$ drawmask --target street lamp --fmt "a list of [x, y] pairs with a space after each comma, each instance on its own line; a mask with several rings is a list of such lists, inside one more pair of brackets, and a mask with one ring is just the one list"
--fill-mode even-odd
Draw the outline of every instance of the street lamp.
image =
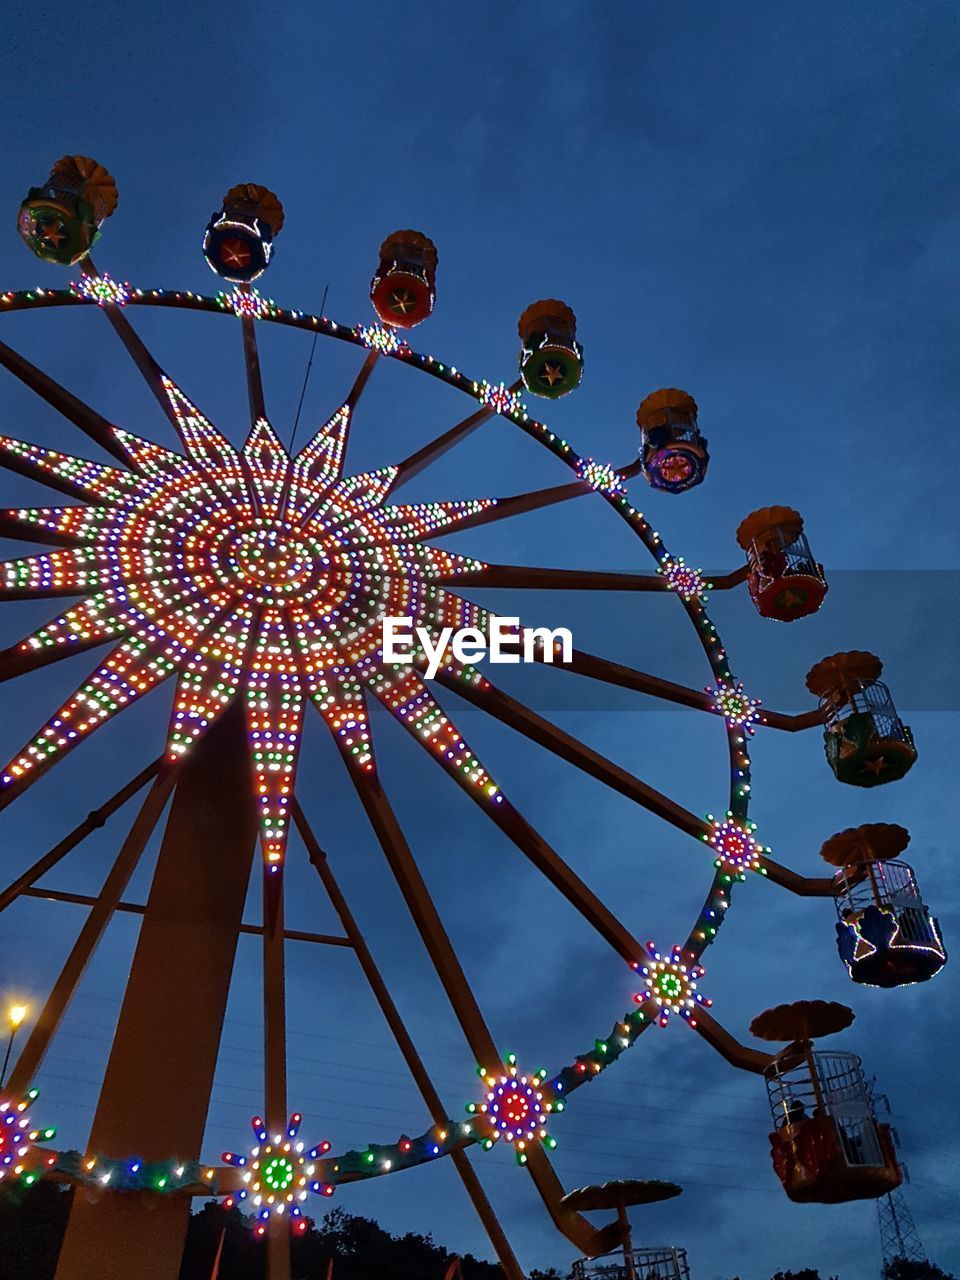
[[7, 1012], [7, 1020], [9, 1028], [9, 1035], [2, 1070], [0, 1070], [0, 1089], [4, 1085], [5, 1079], [15, 1036], [26, 1017], [29, 1010], [26, 1005], [11, 1005]]

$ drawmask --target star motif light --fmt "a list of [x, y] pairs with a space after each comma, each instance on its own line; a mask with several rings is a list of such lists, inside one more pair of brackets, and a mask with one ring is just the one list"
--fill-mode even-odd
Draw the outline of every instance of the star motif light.
[[753, 835], [757, 824], [750, 822], [742, 824], [729, 811], [724, 819], [716, 819], [711, 815], [707, 815], [712, 827], [708, 834], [704, 834], [703, 839], [717, 851], [715, 866], [725, 871], [731, 878], [745, 880], [747, 870], [767, 874], [762, 862], [763, 855], [771, 853], [771, 849], [759, 843]]
[[688, 455], [679, 451], [674, 451], [657, 460], [657, 469], [666, 481], [672, 484], [678, 484], [688, 479], [694, 470], [694, 464]]
[[242, 268], [247, 266], [251, 259], [251, 251], [246, 242], [238, 237], [223, 240], [221, 248], [222, 261], [229, 266]]
[[506, 1057], [507, 1070], [506, 1074], [497, 1074], [480, 1068], [478, 1072], [487, 1090], [485, 1097], [479, 1104], [468, 1104], [467, 1110], [478, 1117], [487, 1130], [482, 1145], [488, 1151], [501, 1137], [513, 1145], [519, 1163], [526, 1163], [526, 1149], [530, 1143], [540, 1141], [552, 1147], [557, 1143], [549, 1137], [545, 1126], [546, 1116], [554, 1107], [542, 1087], [547, 1072], [544, 1068], [530, 1077], [520, 1074], [513, 1054]]
[[80, 282], [72, 282], [70, 288], [75, 295], [97, 303], [100, 307], [110, 305], [124, 306], [130, 297], [130, 285], [113, 280], [108, 273], [98, 276], [85, 276]]
[[35, 1181], [39, 1174], [24, 1166], [24, 1161], [33, 1145], [38, 1141], [46, 1141], [55, 1138], [56, 1130], [52, 1128], [36, 1128], [27, 1111], [40, 1095], [38, 1089], [31, 1089], [17, 1104], [8, 1099], [0, 1100], [0, 1180], [9, 1174], [19, 1177], [28, 1185]]
[[26, 660], [37, 664], [110, 641], [114, 647], [103, 662], [0, 773], [0, 806], [26, 787], [90, 733], [170, 677], [177, 676], [166, 753], [178, 760], [236, 697], [244, 702], [264, 861], [274, 872], [282, 866], [306, 704], [312, 703], [328, 725], [350, 766], [375, 769], [366, 710], [368, 693], [380, 699], [434, 751], [441, 762], [495, 802], [498, 790], [413, 668], [383, 658], [382, 618], [406, 615], [435, 638], [443, 627], [488, 629], [487, 612], [438, 586], [435, 580], [482, 568], [481, 562], [424, 544], [494, 503], [486, 500], [389, 505], [395, 466], [344, 477], [343, 460], [350, 408], [341, 407], [295, 457], [290, 457], [267, 420], [258, 420], [238, 452], [171, 380], [163, 378], [184, 452], [176, 453], [115, 426], [112, 435], [129, 469], [100, 464], [0, 436], [0, 462], [80, 501], [79, 505], [6, 511], [1, 517], [29, 540], [51, 542], [63, 549], [0, 563], [0, 589], [8, 598], [83, 597], [16, 646]]
[[309, 1192], [330, 1197], [334, 1192], [334, 1187], [319, 1180], [315, 1162], [332, 1148], [327, 1140], [306, 1152], [304, 1142], [297, 1137], [303, 1116], [296, 1112], [290, 1119], [285, 1134], [269, 1135], [261, 1116], [254, 1117], [250, 1123], [258, 1142], [247, 1156], [225, 1151], [222, 1157], [225, 1163], [243, 1169], [244, 1187], [224, 1202], [226, 1208], [232, 1208], [235, 1203], [249, 1199], [257, 1211], [256, 1235], [263, 1237], [272, 1214], [280, 1216], [287, 1212], [294, 1230], [303, 1232], [307, 1226], [301, 1207]]
[[666, 1026], [671, 1014], [678, 1014], [689, 1022], [692, 1027], [696, 1026], [695, 1011], [698, 1005], [708, 1007], [713, 1003], [697, 991], [697, 981], [706, 971], [697, 964], [688, 965], [684, 962], [682, 949], [675, 946], [667, 959], [651, 943], [647, 943], [648, 957], [647, 963], [637, 963], [633, 967], [643, 978], [646, 990], [634, 996], [637, 1003], [642, 1004], [649, 1000], [655, 1001], [659, 1007], [657, 1020], [660, 1026]]
[[735, 683], [722, 685], [715, 688], [706, 687], [705, 691], [711, 695], [713, 703], [713, 709], [726, 720], [728, 726], [741, 728], [748, 737], [755, 733], [755, 725], [759, 719], [761, 702], [746, 695], [742, 682]]
[[395, 354], [405, 349], [409, 349], [407, 343], [399, 337], [395, 329], [388, 326], [359, 326], [356, 333], [365, 347], [387, 355]]
[[417, 300], [415, 294], [408, 288], [401, 286], [391, 290], [388, 299], [391, 310], [400, 315], [407, 315], [414, 307]]
[[669, 589], [675, 591], [686, 602], [704, 600], [707, 586], [703, 579], [702, 572], [686, 565], [682, 556], [675, 559], [667, 559], [662, 562], [658, 570], [665, 578]]
[[515, 391], [508, 387], [502, 382], [496, 385], [490, 384], [486, 379], [479, 383], [474, 383], [474, 391], [480, 401], [492, 409], [497, 413], [506, 416], [517, 416], [525, 413], [525, 407], [522, 402], [519, 392]]
[[225, 310], [231, 312], [239, 317], [248, 317], [254, 319], [263, 319], [277, 314], [277, 307], [272, 299], [265, 298], [253, 287], [246, 290], [236, 288], [229, 294], [222, 291], [217, 294], [217, 302]]

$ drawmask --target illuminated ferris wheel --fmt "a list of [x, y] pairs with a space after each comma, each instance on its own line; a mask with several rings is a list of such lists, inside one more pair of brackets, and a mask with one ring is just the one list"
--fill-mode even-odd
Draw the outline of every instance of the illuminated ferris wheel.
[[[762, 709], [743, 687], [708, 612], [709, 592], [745, 584], [760, 616], [789, 623], [819, 609], [828, 587], [796, 511], [775, 505], [750, 514], [737, 530], [745, 566], [711, 582], [672, 553], [627, 493], [638, 476], [660, 495], [678, 495], [704, 481], [710, 458], [693, 397], [672, 387], [649, 394], [639, 408], [640, 458], [620, 469], [584, 456], [527, 411], [523, 393], [554, 400], [579, 386], [584, 363], [573, 311], [559, 300], [538, 301], [521, 315], [519, 380], [481, 381], [410, 346], [406, 335], [434, 309], [436, 247], [420, 232], [398, 230], [383, 242], [370, 293], [377, 321], [352, 327], [273, 303], [252, 286], [269, 264], [284, 215], [277, 196], [252, 183], [230, 189], [202, 241], [208, 266], [233, 287], [214, 296], [125, 285], [96, 270], [89, 253], [118, 197], [110, 174], [89, 158], [69, 156], [22, 202], [18, 232], [39, 259], [80, 268], [70, 288], [0, 294], [2, 312], [78, 306], [104, 312], [169, 421], [182, 446], [175, 452], [111, 423], [3, 343], [0, 362], [98, 446], [99, 461], [0, 436], [0, 464], [69, 499], [65, 505], [0, 511], [0, 533], [53, 548], [3, 563], [0, 595], [5, 601], [72, 597], [49, 621], [0, 654], [0, 679], [15, 679], [82, 650], [102, 650], [90, 675], [0, 770], [0, 808], [10, 803], [102, 725], [164, 684], [174, 692], [163, 754], [0, 892], [0, 910], [26, 895], [76, 901], [90, 910], [0, 1095], [0, 1171], [100, 1189], [97, 1198], [76, 1197], [57, 1276], [132, 1275], [148, 1241], [156, 1277], [176, 1277], [191, 1196], [217, 1195], [252, 1211], [268, 1251], [270, 1280], [289, 1276], [289, 1227], [304, 1229], [312, 1195], [450, 1157], [509, 1277], [523, 1276], [466, 1151], [504, 1141], [516, 1151], [556, 1225], [588, 1259], [617, 1249], [637, 1275], [621, 1195], [590, 1188], [566, 1195], [548, 1159], [559, 1111], [653, 1027], [676, 1015], [734, 1065], [765, 1076], [771, 1103], [773, 1164], [791, 1199], [824, 1202], [880, 1196], [902, 1179], [888, 1127], [877, 1121], [857, 1056], [814, 1050], [813, 1039], [849, 1025], [846, 1006], [803, 1001], [761, 1014], [753, 1033], [787, 1045], [774, 1055], [741, 1045], [711, 1014], [699, 987], [704, 953], [725, 921], [737, 882], [756, 874], [791, 892], [835, 899], [839, 950], [853, 980], [891, 988], [932, 977], [946, 960], [938, 928], [904, 862], [905, 829], [876, 823], [832, 836], [822, 852], [837, 874], [811, 880], [775, 862], [750, 823], [750, 738], [756, 730], [823, 729], [828, 764], [841, 782], [872, 787], [904, 776], [917, 754], [870, 653], [837, 654], [816, 664], [807, 680], [820, 705], [801, 717]], [[367, 711], [381, 703], [629, 967], [601, 1035], [571, 1062], [535, 1071], [498, 1049], [380, 779]], [[731, 789], [719, 817], [698, 817], [498, 688], [477, 666], [446, 651], [428, 680], [426, 648], [446, 629], [488, 637], [498, 619], [466, 597], [471, 587], [638, 591], [676, 597], [710, 665], [707, 690], [694, 690], [586, 652], [557, 653], [549, 638], [520, 631], [535, 660], [702, 712], [725, 727]], [[284, 949], [290, 937], [323, 944], [332, 939], [285, 929], [283, 864], [295, 828], [355, 954], [433, 1120], [426, 1133], [346, 1150], [303, 1144], [287, 1101]], [[641, 942], [516, 809], [444, 709], [450, 695], [464, 699], [703, 844], [707, 893], [683, 943], [661, 951]], [[477, 1064], [481, 1083], [464, 1082], [465, 1112], [447, 1114], [309, 820], [310, 798], [296, 790], [304, 718], [317, 712], [327, 725]], [[35, 1080], [90, 958], [115, 912], [142, 912], [140, 935], [87, 1151], [63, 1152], [36, 1120]], [[592, 572], [489, 564], [430, 540], [589, 495], [627, 526], [652, 559], [652, 573]], [[199, 1155], [240, 929], [262, 936], [265, 1055], [264, 1106], [251, 1149], [205, 1165]], [[150, 355], [128, 318], [137, 306], [216, 313], [240, 325], [251, 416], [249, 435], [238, 449]], [[283, 325], [357, 347], [360, 372], [330, 418], [295, 455], [287, 451], [268, 419], [256, 343], [260, 324]], [[375, 366], [388, 359], [458, 390], [471, 402], [467, 417], [405, 459], [357, 475], [345, 466], [350, 427]], [[495, 414], [537, 442], [570, 471], [564, 484], [505, 497], [408, 504], [397, 499], [403, 485]], [[83, 897], [35, 887], [90, 831], [142, 790], [143, 803], [99, 892]], [[127, 884], [166, 813], [157, 868], [146, 905], [124, 902]], [[406, 616], [423, 632], [409, 662], [384, 656], [383, 620]], [[258, 838], [263, 885], [263, 921], [244, 926], [242, 913]], [[582, 1212], [616, 1207], [617, 1220], [595, 1227]], [[174, 1026], [181, 1070], [164, 1067]]]

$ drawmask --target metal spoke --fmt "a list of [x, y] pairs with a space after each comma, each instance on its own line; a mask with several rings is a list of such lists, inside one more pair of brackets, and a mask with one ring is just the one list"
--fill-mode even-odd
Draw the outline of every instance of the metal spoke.
[[774, 1059], [774, 1055], [768, 1054], [742, 1045], [705, 1010], [699, 1007], [696, 1012], [695, 1027], [696, 1032], [734, 1067], [761, 1075]]
[[252, 425], [267, 416], [264, 395], [255, 326], [256, 322], [252, 316], [244, 315], [241, 319], [243, 345], [251, 420]]
[[[716, 714], [711, 696], [707, 693], [660, 678], [616, 662], [574, 649], [569, 662], [557, 661], [551, 665], [610, 684], [646, 694], [668, 701]], [[794, 716], [764, 709], [759, 715], [758, 722], [769, 727], [792, 731], [806, 729], [823, 723], [823, 714], [820, 708]]]
[[707, 823], [528, 708], [486, 680], [481, 684], [459, 679], [441, 671], [436, 678], [448, 689], [605, 784], [685, 832], [699, 838], [710, 829]]
[[[109, 322], [119, 337], [171, 425], [177, 430], [177, 416], [163, 385], [163, 370], [153, 357], [120, 307], [109, 305], [102, 308]], [[79, 265], [85, 276], [98, 277], [99, 273], [89, 254]]]
[[610, 590], [660, 592], [669, 589], [665, 580], [661, 575], [503, 565], [486, 563], [482, 568], [464, 571], [437, 579], [443, 585], [468, 584], [480, 587], [549, 590], [577, 589], [582, 590]]
[[[468, 436], [481, 425], [494, 415], [495, 411], [491, 406], [483, 406], [453, 427], [412, 454], [398, 465], [395, 479], [392, 487], [394, 491], [418, 474], [426, 467]], [[511, 389], [515, 390], [520, 384], [516, 382]]]
[[134, 468], [126, 452], [114, 437], [112, 424], [98, 413], [8, 346], [0, 342], [0, 363], [32, 390], [124, 466]]
[[[642, 946], [539, 833], [500, 792], [497, 803], [493, 803], [445, 755], [438, 755], [424, 740], [409, 717], [398, 718], [411, 735], [446, 772], [451, 776], [490, 819], [628, 963], [633, 964], [643, 952]], [[431, 697], [425, 689], [425, 697], [420, 698], [421, 705]]]
[[[438, 580], [443, 584], [450, 585], [463, 583], [490, 588], [609, 590], [664, 592], [670, 589], [667, 581], [662, 575], [627, 572], [582, 570], [492, 564], [487, 563], [482, 567]], [[745, 580], [748, 571], [744, 568], [710, 580], [712, 589], [728, 590]], [[457, 526], [456, 532], [484, 521], [470, 516]], [[501, 503], [513, 500], [507, 498], [492, 509], [494, 519], [502, 518]]]
[[367, 355], [354, 383], [349, 392], [344, 402], [351, 412], [355, 409], [374, 369], [380, 358], [380, 353], [375, 350], [370, 350]]

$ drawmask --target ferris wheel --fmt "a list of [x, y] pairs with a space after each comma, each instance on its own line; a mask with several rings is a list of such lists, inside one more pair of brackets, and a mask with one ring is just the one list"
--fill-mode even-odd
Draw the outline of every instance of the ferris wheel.
[[[756, 731], [822, 729], [828, 765], [841, 782], [870, 788], [905, 776], [917, 752], [869, 653], [839, 653], [816, 664], [807, 680], [819, 706], [797, 717], [762, 708], [741, 683], [708, 611], [710, 592], [745, 586], [761, 617], [791, 623], [820, 608], [828, 588], [797, 511], [776, 505], [748, 514], [737, 531], [744, 567], [711, 581], [672, 552], [627, 491], [639, 477], [666, 505], [707, 478], [709, 451], [693, 396], [673, 387], [652, 392], [639, 407], [640, 457], [621, 468], [584, 456], [530, 412], [523, 394], [554, 400], [578, 388], [584, 364], [574, 311], [556, 299], [537, 301], [520, 316], [519, 379], [481, 380], [412, 346], [407, 335], [433, 312], [438, 261], [432, 241], [406, 229], [385, 238], [370, 289], [375, 319], [355, 327], [276, 304], [253, 287], [269, 265], [284, 216], [278, 197], [255, 183], [232, 187], [207, 226], [202, 249], [209, 267], [232, 288], [211, 295], [124, 284], [97, 270], [89, 253], [118, 200], [110, 173], [88, 157], [65, 156], [21, 204], [19, 235], [41, 260], [80, 268], [70, 287], [0, 294], [0, 313], [79, 307], [104, 313], [177, 435], [177, 452], [112, 423], [2, 342], [0, 362], [98, 447], [100, 461], [0, 436], [0, 464], [68, 499], [67, 504], [0, 511], [0, 534], [53, 547], [2, 563], [0, 600], [74, 599], [0, 656], [0, 680], [19, 679], [70, 654], [103, 649], [90, 675], [0, 770], [0, 809], [7, 806], [103, 725], [162, 686], [174, 687], [169, 727], [156, 759], [0, 892], [0, 911], [26, 894], [88, 906], [85, 922], [0, 1094], [0, 1176], [52, 1179], [101, 1192], [75, 1201], [57, 1276], [130, 1275], [148, 1246], [157, 1278], [176, 1277], [191, 1196], [218, 1196], [253, 1211], [273, 1280], [288, 1276], [290, 1232], [305, 1229], [312, 1197], [449, 1157], [511, 1280], [523, 1274], [466, 1152], [505, 1142], [528, 1172], [554, 1223], [587, 1258], [628, 1246], [623, 1206], [613, 1195], [566, 1193], [548, 1158], [562, 1110], [649, 1031], [676, 1015], [733, 1065], [765, 1077], [771, 1106], [773, 1166], [792, 1200], [828, 1202], [882, 1196], [902, 1179], [889, 1127], [878, 1121], [857, 1055], [814, 1050], [814, 1039], [846, 1028], [854, 1015], [843, 1005], [805, 1000], [762, 1013], [750, 1029], [787, 1047], [773, 1054], [744, 1046], [714, 1017], [700, 988], [704, 955], [726, 920], [737, 883], [755, 874], [790, 892], [835, 900], [839, 953], [853, 981], [891, 988], [932, 977], [946, 961], [941, 935], [901, 854], [909, 838], [904, 828], [874, 823], [833, 836], [822, 851], [836, 874], [809, 879], [776, 862], [750, 822], [750, 740]], [[536, 1070], [499, 1050], [381, 781], [368, 711], [378, 702], [629, 966], [606, 1023], [574, 1061]], [[521, 628], [512, 638], [536, 661], [703, 713], [722, 725], [730, 764], [730, 788], [719, 816], [697, 816], [497, 687], [474, 662], [445, 651], [430, 680], [427, 649], [446, 628], [484, 639], [499, 619], [467, 596], [472, 587], [647, 592], [684, 613], [709, 665], [708, 688], [692, 689]], [[682, 943], [662, 952], [641, 942], [518, 810], [465, 739], [446, 706], [462, 698], [702, 844], [706, 896]], [[352, 948], [433, 1120], [426, 1132], [344, 1150], [302, 1143], [286, 1086], [285, 943], [291, 939]], [[464, 1081], [465, 1112], [448, 1115], [310, 821], [310, 796], [296, 790], [304, 719], [317, 712], [326, 724], [477, 1064], [481, 1083]], [[56, 1150], [33, 1085], [91, 957], [115, 913], [142, 913], [140, 934], [87, 1150]], [[606, 505], [652, 559], [648, 574], [493, 565], [430, 540], [584, 497]], [[239, 932], [263, 938], [264, 1105], [249, 1148], [205, 1164], [199, 1158]], [[149, 353], [129, 317], [139, 307], [212, 313], [239, 324], [252, 424], [238, 448]], [[357, 377], [324, 425], [296, 454], [286, 449], [268, 418], [256, 340], [261, 324], [300, 330], [357, 348]], [[357, 474], [345, 465], [350, 431], [368, 381], [384, 360], [458, 390], [470, 403], [467, 416], [405, 459]], [[562, 484], [502, 497], [404, 504], [401, 487], [495, 415], [536, 442], [570, 472]], [[143, 803], [100, 890], [90, 897], [38, 887], [38, 881], [138, 792]], [[337, 939], [285, 928], [284, 867], [294, 829], [343, 926]], [[146, 905], [123, 898], [151, 835], [162, 825], [161, 852]], [[423, 634], [406, 661], [385, 654], [383, 620], [408, 617]], [[245, 925], [242, 914], [259, 841], [263, 920]], [[618, 1219], [597, 1228], [582, 1211], [619, 1206]], [[164, 1049], [175, 1028], [181, 1071], [167, 1072]]]

